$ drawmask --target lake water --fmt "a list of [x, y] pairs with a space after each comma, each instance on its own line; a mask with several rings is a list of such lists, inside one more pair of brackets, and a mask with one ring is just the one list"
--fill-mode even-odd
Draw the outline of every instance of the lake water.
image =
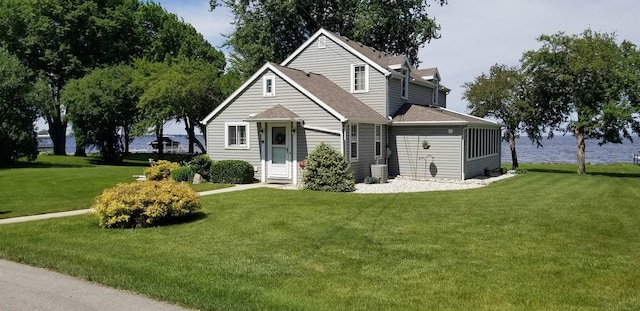
[[[543, 139], [543, 147], [537, 148], [535, 144], [531, 144], [530, 140], [526, 137], [519, 138], [516, 142], [516, 150], [519, 163], [577, 163], [577, 146], [576, 139], [572, 136], [563, 136], [557, 135], [552, 139]], [[621, 144], [606, 144], [602, 146], [598, 146], [598, 141], [590, 140], [586, 140], [585, 153], [586, 162], [594, 164], [602, 164], [623, 162], [632, 163], [632, 157], [634, 153], [640, 152], [640, 137], [635, 137], [633, 143], [626, 140]], [[502, 142], [502, 163], [511, 163], [511, 155], [508, 143]]]
[[[520, 163], [577, 163], [576, 154], [576, 142], [574, 136], [564, 136], [556, 135], [552, 140], [543, 140], [544, 147], [538, 148], [534, 145], [532, 145], [527, 137], [519, 138], [516, 142], [516, 150], [518, 154], [518, 159]], [[599, 147], [597, 141], [588, 140], [586, 143], [586, 161], [593, 164], [601, 164], [623, 162], [631, 163], [633, 154], [640, 151], [640, 138], [636, 137], [633, 143], [626, 141], [622, 144], [606, 144]], [[130, 145], [130, 150], [147, 150], [149, 142], [155, 140], [155, 136], [148, 135], [141, 137], [136, 137]], [[511, 163], [511, 156], [508, 144], [505, 142], [502, 143], [502, 163]], [[179, 142], [187, 149], [188, 144], [188, 140], [186, 135], [170, 135], [171, 138]], [[66, 149], [68, 153], [74, 154], [75, 150], [75, 141], [72, 136], [68, 136]], [[204, 137], [198, 134], [197, 138], [204, 143]], [[97, 150], [87, 149], [88, 152], [94, 152]], [[200, 150], [196, 147], [196, 151]]]

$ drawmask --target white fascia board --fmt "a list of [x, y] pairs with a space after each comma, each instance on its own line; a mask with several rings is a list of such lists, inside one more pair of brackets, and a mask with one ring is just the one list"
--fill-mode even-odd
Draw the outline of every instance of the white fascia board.
[[426, 125], [430, 125], [434, 126], [439, 125], [467, 125], [470, 123], [467, 121], [402, 121], [398, 122], [394, 121], [393, 123], [392, 121], [392, 126], [407, 126]]
[[233, 93], [219, 105], [208, 115], [200, 122], [205, 125], [219, 112], [219, 111], [223, 109], [241, 93], [253, 83], [256, 79], [262, 75], [265, 70], [269, 67], [269, 63], [264, 65], [255, 73]]
[[439, 109], [441, 109], [445, 111], [463, 116], [475, 119], [481, 122], [477, 122], [479, 123], [489, 123], [495, 125], [501, 125], [499, 122], [486, 119], [478, 117], [472, 115], [459, 112], [445, 108], [439, 107]]
[[286, 67], [291, 62], [311, 44], [315, 39], [321, 35], [324, 35], [329, 38], [336, 43], [362, 60], [382, 73], [386, 76], [392, 73], [390, 71], [374, 62], [370, 59], [354, 49], [332, 33], [323, 28], [321, 28], [304, 43], [283, 61], [280, 65]]
[[348, 122], [356, 123], [371, 124], [390, 124], [390, 121], [388, 120], [377, 120], [363, 119], [359, 119], [351, 118], [347, 120], [349, 121]]
[[270, 64], [268, 62], [267, 67], [275, 73], [281, 78], [286, 81], [296, 89], [301, 92], [319, 105], [326, 110], [335, 117], [342, 122], [348, 120], [342, 115], [311, 93], [305, 89], [292, 79], [286, 75]]

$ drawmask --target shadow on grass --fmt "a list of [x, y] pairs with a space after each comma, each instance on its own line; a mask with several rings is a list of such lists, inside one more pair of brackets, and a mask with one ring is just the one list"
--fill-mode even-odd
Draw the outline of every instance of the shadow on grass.
[[[604, 172], [597, 172], [599, 171], [592, 172], [587, 169], [586, 175], [601, 176], [613, 177], [628, 178], [636, 178], [640, 177], [640, 173], [626, 173]], [[555, 173], [568, 174], [577, 174], [577, 170], [573, 170], [561, 168], [531, 168], [526, 171], [533, 172]]]
[[76, 168], [91, 167], [96, 166], [91, 164], [68, 164], [60, 163], [38, 162], [17, 162], [4, 166], [0, 166], [0, 170], [7, 169], [33, 168]]
[[170, 226], [184, 224], [190, 223], [202, 220], [208, 217], [207, 216], [204, 212], [196, 212], [186, 216], [178, 218], [176, 218], [166, 221], [159, 223], [158, 222], [158, 226]]
[[0, 211], [0, 215], [11, 213], [13, 211]]

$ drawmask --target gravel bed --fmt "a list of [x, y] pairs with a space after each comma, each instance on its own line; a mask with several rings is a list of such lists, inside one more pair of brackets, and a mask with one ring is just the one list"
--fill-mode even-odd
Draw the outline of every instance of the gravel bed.
[[[388, 182], [383, 184], [368, 184], [360, 183], [356, 184], [356, 189], [355, 193], [397, 193], [418, 192], [435, 191], [458, 190], [477, 188], [482, 187], [490, 183], [515, 176], [515, 174], [506, 174], [496, 177], [488, 177], [480, 176], [463, 181], [459, 180], [435, 179], [417, 180], [405, 177], [399, 176], [393, 179], [388, 180]], [[290, 186], [286, 186], [281, 189], [297, 189], [296, 187]]]

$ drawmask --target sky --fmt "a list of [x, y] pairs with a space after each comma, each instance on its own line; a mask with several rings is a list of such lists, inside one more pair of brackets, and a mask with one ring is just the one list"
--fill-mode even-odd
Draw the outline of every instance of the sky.
[[[448, 0], [448, 5], [440, 6], [431, 0], [432, 4], [429, 13], [441, 26], [441, 38], [433, 40], [419, 50], [420, 68], [438, 67], [444, 85], [452, 90], [447, 98], [447, 107], [460, 112], [469, 112], [466, 108], [467, 104], [462, 98], [462, 85], [483, 73], [488, 73], [490, 67], [497, 63], [513, 66], [518, 65], [523, 52], [537, 49], [540, 45], [535, 38], [543, 34], [553, 34], [561, 31], [570, 34], [578, 34], [588, 28], [601, 32], [616, 33], [620, 41], [627, 40], [640, 45], [640, 33], [637, 20], [640, 9], [640, 1], [634, 0]], [[225, 7], [220, 7], [210, 12], [208, 0], [163, 0], [158, 2], [168, 11], [174, 13], [195, 27], [215, 48], [220, 48], [226, 39], [223, 35], [233, 31], [233, 16]], [[179, 125], [171, 124], [164, 129], [171, 134], [182, 134], [185, 130]], [[221, 49], [227, 53], [228, 49]]]

